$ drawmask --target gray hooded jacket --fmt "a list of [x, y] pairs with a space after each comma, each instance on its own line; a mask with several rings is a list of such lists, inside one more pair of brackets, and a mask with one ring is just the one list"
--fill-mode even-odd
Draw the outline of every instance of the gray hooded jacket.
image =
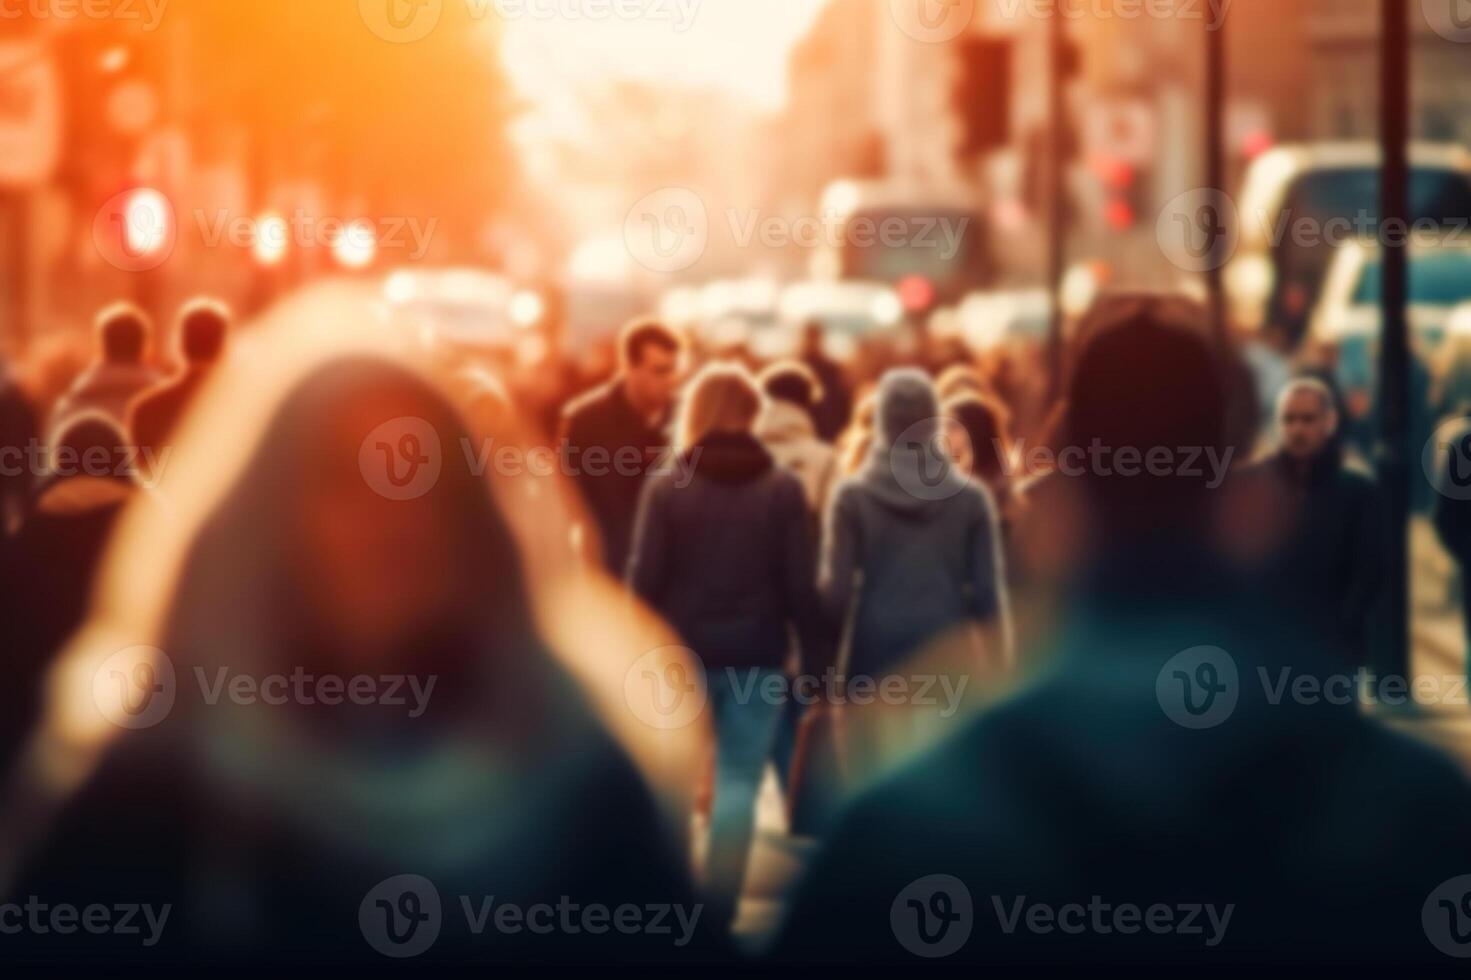
[[821, 589], [830, 616], [839, 621], [852, 620], [849, 674], [877, 674], [894, 668], [938, 635], [966, 621], [995, 621], [1008, 615], [996, 508], [986, 488], [956, 472], [939, 446], [939, 410], [933, 386], [925, 374], [911, 369], [887, 373], [878, 389], [877, 426], [872, 452], [860, 473], [838, 485], [828, 510], [823, 543]]

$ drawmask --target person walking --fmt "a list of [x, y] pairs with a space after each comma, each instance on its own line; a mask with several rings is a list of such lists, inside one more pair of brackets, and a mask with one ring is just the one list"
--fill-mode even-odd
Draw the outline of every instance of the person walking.
[[773, 687], [785, 691], [783, 676], [793, 632], [810, 666], [818, 655], [822, 633], [805, 499], [799, 478], [778, 465], [752, 432], [762, 409], [762, 396], [749, 372], [733, 364], [708, 366], [692, 384], [681, 418], [679, 444], [692, 474], [687, 483], [673, 473], [652, 478], [644, 491], [627, 576], [633, 592], [665, 617], [702, 662], [716, 729], [715, 784], [705, 878], [713, 922], [726, 926], [735, 920], [754, 831], [754, 808], [761, 779], [776, 738], [785, 698], [772, 698]]
[[[298, 372], [285, 340], [274, 363], [300, 378], [281, 395], [211, 407], [186, 441], [244, 439], [237, 478], [219, 488], [216, 461], [187, 448], [165, 479], [171, 505], [128, 527], [110, 553], [100, 595], [63, 677], [77, 676], [107, 717], [151, 717], [149, 725], [76, 724], [68, 702], [54, 706], [37, 756], [81, 768], [45, 835], [11, 859], [20, 867], [19, 891], [59, 902], [155, 902], [172, 911], [164, 941], [152, 946], [98, 932], [14, 937], [20, 961], [204, 965], [278, 962], [285, 951], [309, 961], [369, 964], [397, 955], [441, 964], [698, 960], [710, 950], [694, 888], [663, 808], [628, 747], [601, 721], [590, 688], [553, 649], [533, 610], [541, 587], [487, 477], [448, 463], [418, 496], [394, 493], [403, 457], [364, 461], [365, 440], [408, 417], [451, 446], [471, 437], [459, 413], [428, 376], [380, 355], [344, 354]], [[438, 909], [493, 893], [496, 908], [660, 906], [670, 909], [670, 930], [438, 929]], [[92, 643], [107, 657], [126, 644], [140, 658], [112, 672], [116, 687], [91, 684]], [[245, 698], [229, 693], [247, 676], [262, 686]], [[437, 916], [426, 942], [419, 908]], [[232, 392], [252, 391], [240, 375], [228, 379]], [[610, 649], [620, 626], [607, 623]]]
[[992, 494], [1004, 524], [1007, 518], [1012, 487], [1010, 456], [1011, 447], [1009, 414], [1004, 406], [991, 397], [972, 394], [964, 394], [945, 401], [943, 408], [946, 419], [946, 441], [952, 457], [960, 471], [983, 484]]
[[575, 399], [564, 409], [560, 441], [565, 465], [582, 495], [601, 540], [601, 559], [611, 574], [621, 577], [625, 568], [641, 490], [648, 470], [669, 450], [668, 427], [679, 377], [683, 343], [678, 333], [658, 321], [640, 320], [626, 326], [619, 338], [620, 371], [613, 380]]
[[201, 299], [190, 302], [181, 312], [177, 330], [178, 351], [183, 365], [180, 373], [146, 391], [135, 400], [130, 409], [129, 427], [136, 445], [142, 450], [155, 454], [164, 447], [224, 353], [231, 322], [230, 314], [226, 307], [216, 301]]
[[[870, 452], [860, 472], [838, 486], [827, 516], [821, 559], [820, 586], [830, 620], [852, 623], [848, 660], [850, 682], [896, 674], [910, 658], [934, 648], [949, 636], [965, 636], [969, 671], [982, 659], [999, 665], [1011, 663], [1009, 612], [997, 511], [989, 491], [958, 472], [942, 448], [938, 399], [930, 377], [913, 368], [887, 372], [877, 390], [876, 427]], [[863, 733], [875, 730], [858, 726], [853, 754], [857, 771], [872, 775], [895, 744], [885, 745]], [[906, 738], [909, 719], [900, 715], [900, 738]]]
[[1381, 569], [1385, 538], [1379, 514], [1377, 487], [1372, 477], [1345, 462], [1336, 440], [1340, 420], [1331, 390], [1316, 378], [1299, 378], [1289, 383], [1278, 397], [1276, 417], [1281, 439], [1277, 450], [1242, 473], [1237, 519], [1243, 535], [1237, 536], [1237, 546], [1257, 549], [1258, 572], [1315, 623], [1348, 663], [1359, 666], [1367, 661], [1367, 619], [1382, 584]]
[[767, 403], [757, 423], [755, 434], [778, 464], [793, 472], [801, 482], [810, 512], [816, 517], [821, 514], [836, 474], [836, 455], [832, 446], [818, 436], [812, 412], [823, 400], [823, 389], [815, 374], [800, 361], [784, 361], [769, 365], [758, 378]]
[[97, 412], [75, 416], [57, 436], [46, 471], [35, 474], [33, 498], [26, 509], [27, 517], [8, 547], [0, 549], [0, 621], [7, 623], [6, 646], [7, 682], [0, 694], [0, 766], [12, 756], [38, 718], [46, 672], [62, 645], [84, 621], [94, 579], [112, 530], [125, 506], [138, 492], [137, 475], [123, 433], [111, 419]]
[[54, 432], [67, 423], [77, 413], [88, 410], [100, 411], [120, 425], [127, 425], [129, 407], [136, 396], [159, 381], [159, 375], [147, 362], [152, 323], [141, 309], [130, 303], [118, 303], [106, 308], [98, 315], [95, 326], [97, 350], [93, 363], [79, 376], [53, 409], [49, 429]]
[[821, 323], [813, 321], [804, 328], [800, 359], [816, 376], [822, 388], [822, 396], [813, 412], [817, 433], [825, 442], [835, 440], [848, 423], [852, 410], [853, 398], [844, 367], [827, 354], [824, 348], [824, 329]]
[[[1109, 468], [1067, 478], [1087, 501], [1089, 541], [1047, 667], [1029, 685], [968, 723], [955, 737], [914, 759], [847, 809], [794, 897], [774, 954], [779, 961], [915, 962], [916, 955], [991, 965], [1059, 961], [1076, 964], [1252, 961], [1265, 956], [1362, 962], [1445, 962], [1440, 951], [1465, 928], [1446, 879], [1471, 860], [1462, 815], [1471, 804], [1471, 786], [1453, 761], [1336, 698], [1277, 696], [1258, 676], [1330, 676], [1336, 668], [1320, 633], [1250, 576], [1232, 574], [1221, 550], [1219, 499], [1206, 474]], [[1090, 343], [1069, 383], [1068, 445], [1186, 446], [1227, 450], [1228, 401], [1217, 354], [1206, 341], [1147, 313]], [[1130, 928], [1110, 913], [1129, 907], [1190, 915], [1191, 928]]]

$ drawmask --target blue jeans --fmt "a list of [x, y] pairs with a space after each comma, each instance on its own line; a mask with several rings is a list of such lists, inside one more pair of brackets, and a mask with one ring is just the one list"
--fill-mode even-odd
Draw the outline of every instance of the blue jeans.
[[707, 670], [707, 688], [716, 730], [715, 784], [706, 867], [706, 881], [711, 903], [719, 915], [734, 915], [743, 885], [755, 827], [755, 806], [765, 766], [771, 755], [785, 706], [782, 700], [768, 699], [765, 692], [772, 676], [783, 677], [783, 671], [772, 669], [743, 668]]

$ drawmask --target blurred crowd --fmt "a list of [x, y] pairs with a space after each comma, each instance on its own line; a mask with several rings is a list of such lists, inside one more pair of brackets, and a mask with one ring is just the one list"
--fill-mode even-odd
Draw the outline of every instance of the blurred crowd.
[[[426, 958], [709, 961], [735, 955], [764, 779], [775, 771], [789, 832], [821, 843], [764, 955], [794, 960], [901, 958], [895, 897], [927, 874], [952, 874], [975, 892], [977, 931], [960, 956], [994, 960], [1186, 957], [1193, 937], [1014, 935], [989, 922], [990, 896], [1233, 905], [1219, 957], [1423, 958], [1425, 895], [1471, 860], [1470, 790], [1448, 761], [1383, 729], [1358, 703], [1282, 697], [1276, 677], [1339, 677], [1377, 664], [1388, 514], [1330, 378], [1266, 344], [1215, 335], [1201, 306], [1175, 295], [1105, 295], [1067, 334], [1054, 380], [1046, 346], [1018, 344], [978, 354], [950, 343], [870, 344], [839, 362], [813, 326], [795, 356], [762, 363], [745, 351], [709, 351], [655, 319], [624, 326], [610, 370], [593, 377], [566, 358], [513, 374], [497, 358], [424, 351], [364, 328], [371, 312], [287, 306], [246, 327], [209, 299], [188, 304], [163, 331], [128, 303], [99, 313], [91, 351], [45, 344], [0, 370], [0, 602], [6, 634], [0, 758], [11, 774], [0, 808], [0, 900], [170, 906], [173, 914], [156, 948], [91, 933], [18, 937], [21, 960], [319, 961], [376, 956], [369, 921], [412, 921], [421, 906], [363, 899], [407, 872], [433, 881], [451, 918], [461, 896], [700, 909], [681, 945], [653, 931], [458, 932], [445, 927]], [[398, 679], [414, 710], [385, 697], [239, 697], [236, 679]], [[1454, 494], [1425, 494], [1450, 554], [1471, 561], [1471, 516]], [[1232, 667], [1230, 718], [1194, 725], [1217, 699], [1222, 667], [1172, 671], [1172, 658], [1205, 647]], [[1454, 367], [1433, 382], [1440, 418], [1460, 413]]]

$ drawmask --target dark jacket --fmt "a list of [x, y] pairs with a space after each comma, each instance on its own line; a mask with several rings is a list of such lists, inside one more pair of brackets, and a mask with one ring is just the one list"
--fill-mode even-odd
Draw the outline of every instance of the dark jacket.
[[[915, 426], [934, 426], [933, 391], [917, 378], [889, 377], [880, 390], [880, 432], [873, 451], [860, 474], [840, 484], [829, 511], [823, 546], [821, 584], [829, 618], [842, 622], [854, 602], [850, 671], [862, 675], [887, 672], [949, 629], [969, 621], [1003, 621], [1008, 614], [1000, 535], [995, 507], [986, 488], [961, 476], [934, 448], [933, 438], [905, 435]], [[862, 575], [861, 591], [854, 593], [858, 572]], [[909, 385], [913, 391], [894, 390]]]
[[[1442, 960], [1426, 935], [1447, 913], [1427, 902], [1436, 888], [1471, 865], [1471, 844], [1461, 816], [1471, 804], [1471, 789], [1450, 760], [1360, 715], [1357, 705], [1272, 700], [1259, 669], [1276, 684], [1284, 666], [1319, 678], [1340, 668], [1310, 652], [1313, 633], [1289, 637], [1282, 621], [1249, 602], [1196, 614], [1180, 602], [1162, 614], [1159, 605], [1125, 597], [1120, 602], [1078, 609], [1048, 670], [1032, 686], [959, 731], [853, 805], [796, 896], [779, 953], [782, 957], [915, 962], [917, 915], [927, 914], [930, 938], [946, 939], [933, 912], [956, 916], [954, 960], [1008, 964], [1033, 960], [1222, 964], [1239, 958], [1291, 962], [1294, 958]], [[1162, 711], [1175, 690], [1171, 659], [1204, 644], [1229, 654], [1236, 673], [1219, 675], [1237, 701], [1212, 727], [1186, 728]], [[1082, 905], [1083, 929], [1029, 928], [1026, 916], [1007, 928], [1020, 907]], [[1113, 908], [1170, 905], [1177, 931], [1114, 928]], [[970, 902], [952, 885], [948, 906], [905, 890], [933, 874], [962, 881]], [[1218, 943], [1204, 911], [1184, 906], [1235, 906]], [[1108, 903], [1103, 931], [1090, 926], [1092, 897]]]
[[180, 375], [156, 386], [140, 395], [131, 407], [129, 425], [135, 444], [141, 450], [161, 451], [174, 433], [177, 426], [210, 374], [206, 367], [191, 366]]
[[692, 449], [685, 458], [694, 471], [688, 485], [680, 485], [680, 477], [671, 473], [650, 479], [645, 491], [628, 572], [633, 591], [666, 617], [707, 667], [782, 667], [789, 651], [789, 625], [798, 630], [808, 662], [816, 657], [822, 633], [803, 489], [795, 475], [776, 466], [766, 449], [750, 435], [714, 434]]
[[622, 381], [615, 380], [576, 399], [564, 410], [561, 439], [570, 472], [601, 534], [603, 564], [614, 575], [621, 576], [626, 566], [631, 538], [645, 476], [667, 450], [669, 439], [665, 423], [651, 426], [629, 403]]
[[45, 674], [65, 643], [82, 625], [92, 593], [96, 573], [113, 528], [134, 487], [124, 481], [88, 476], [71, 476], [49, 485], [38, 495], [31, 514], [10, 546], [0, 553], [0, 622], [6, 623], [7, 682], [0, 691], [0, 763], [16, 749], [38, 719]]
[[1443, 546], [1464, 568], [1471, 568], [1471, 452], [1471, 420], [1465, 420], [1460, 427], [1452, 427], [1448, 433], [1437, 432], [1444, 445], [1437, 447], [1436, 494], [1433, 520]]
[[852, 396], [842, 367], [819, 351], [804, 354], [803, 361], [818, 379], [823, 391], [823, 398], [812, 411], [819, 438], [830, 443], [837, 439], [848, 424], [852, 410]]
[[1258, 519], [1280, 528], [1278, 541], [1261, 572], [1274, 591], [1311, 621], [1351, 664], [1364, 662], [1366, 620], [1381, 589], [1385, 536], [1374, 479], [1342, 463], [1337, 454], [1329, 452], [1303, 471], [1280, 452], [1250, 467], [1241, 475]]

